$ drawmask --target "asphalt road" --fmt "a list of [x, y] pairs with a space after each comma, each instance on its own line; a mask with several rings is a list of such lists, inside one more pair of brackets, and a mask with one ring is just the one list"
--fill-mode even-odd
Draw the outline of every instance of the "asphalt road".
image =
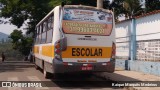
[[[12, 62], [0, 62], [0, 81], [22, 81], [21, 83], [26, 83], [34, 81], [38, 81], [33, 83], [37, 83], [37, 82], [42, 84], [42, 86], [44, 85], [45, 87], [21, 87], [23, 85], [20, 85], [20, 87], [4, 87], [0, 87], [0, 90], [71, 90], [69, 89], [76, 90], [112, 90], [123, 90], [123, 88], [112, 87], [108, 87], [106, 84], [106, 82], [111, 82], [108, 80], [104, 80], [103, 78], [97, 77], [93, 75], [90, 76], [85, 74], [66, 74], [62, 75], [59, 77], [55, 79], [54, 77], [48, 78], [50, 79], [45, 79], [43, 76], [42, 70], [37, 70], [35, 69], [33, 64], [28, 62], [20, 62], [16, 61]], [[29, 82], [24, 82], [27, 81]], [[15, 82], [17, 83], [19, 82]]]

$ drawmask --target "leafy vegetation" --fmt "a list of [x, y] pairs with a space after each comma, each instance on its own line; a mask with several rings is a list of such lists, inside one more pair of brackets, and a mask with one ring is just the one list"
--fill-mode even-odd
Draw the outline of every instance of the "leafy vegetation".
[[144, 12], [142, 8], [141, 9], [142, 6], [139, 1], [140, 0], [113, 0], [115, 1], [111, 4], [113, 4], [112, 7], [114, 8], [115, 12], [115, 19], [117, 20], [119, 16], [125, 16], [126, 19], [129, 19], [135, 16], [140, 15]]
[[[26, 22], [27, 18], [29, 20], [28, 25], [28, 33], [33, 32], [34, 32], [35, 26], [48, 12], [56, 6], [61, 4], [62, 1], [66, 2], [66, 4], [78, 5], [82, 4], [83, 5], [96, 6], [96, 4], [97, 0], [91, 0], [93, 1], [85, 0], [0, 0], [1, 6], [1, 17], [10, 18], [10, 22], [18, 27], [21, 27], [25, 20]], [[117, 17], [124, 14], [126, 18], [131, 18], [134, 16], [139, 15], [144, 12], [143, 11], [139, 2], [139, 0], [114, 0], [114, 1], [111, 5], [111, 7], [114, 7], [115, 11], [115, 13], [116, 17]], [[147, 13], [149, 11], [160, 9], [160, 1], [158, 0], [146, 0], [146, 9]], [[108, 0], [105, 0], [104, 4], [104, 8], [110, 8]]]
[[14, 50], [12, 47], [12, 43], [10, 41], [6, 41], [8, 42], [0, 43], [0, 55], [3, 51], [6, 57], [6, 60], [16, 60], [14, 59], [19, 60], [20, 60], [24, 59], [24, 55], [20, 54], [22, 53], [17, 50]]
[[14, 30], [10, 35], [10, 37], [12, 40], [12, 45], [13, 49], [20, 51], [23, 55], [27, 56], [29, 54], [32, 47], [33, 39], [31, 37], [27, 37], [23, 36], [22, 31], [18, 30]]
[[146, 0], [146, 12], [150, 12], [154, 10], [160, 10], [160, 0]]
[[22, 26], [25, 20], [26, 21], [28, 18], [29, 22], [27, 23], [28, 25], [28, 33], [33, 32], [34, 32], [35, 26], [53, 7], [54, 5], [51, 4], [60, 4], [55, 2], [60, 0], [54, 0], [54, 3], [49, 0], [0, 0], [1, 5], [2, 3], [1, 10], [1, 17], [10, 18], [10, 22], [14, 25], [16, 25], [18, 28]]

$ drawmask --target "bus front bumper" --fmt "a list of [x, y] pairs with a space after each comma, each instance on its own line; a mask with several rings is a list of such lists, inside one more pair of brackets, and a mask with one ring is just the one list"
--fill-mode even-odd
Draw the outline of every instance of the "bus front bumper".
[[[105, 62], [101, 63], [103, 62], [89, 63], [85, 63], [71, 62], [64, 62], [61, 60], [54, 59], [53, 62], [53, 67], [54, 73], [64, 73], [79, 72], [112, 72], [110, 73], [114, 72], [115, 66], [115, 60], [110, 60], [110, 62], [106, 63], [107, 62], [103, 63]], [[87, 65], [91, 65], [88, 67], [92, 67], [88, 69], [85, 68], [89, 66], [85, 66]]]

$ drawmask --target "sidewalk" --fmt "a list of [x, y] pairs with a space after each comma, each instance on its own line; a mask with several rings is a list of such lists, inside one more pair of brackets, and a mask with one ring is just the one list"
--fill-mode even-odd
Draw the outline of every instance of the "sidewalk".
[[[160, 77], [160, 76], [151, 75], [149, 74], [145, 74], [141, 72], [133, 71], [122, 70], [118, 68], [117, 67], [114, 73], [106, 73], [108, 72], [100, 73], [95, 74], [102, 77], [105, 77], [103, 78], [107, 79], [115, 81], [159, 81], [158, 83], [160, 83]], [[130, 87], [128, 88], [126, 89], [128, 90], [160, 90], [160, 87]]]
[[[22, 61], [18, 60], [11, 61], [5, 60], [3, 63], [0, 57], [0, 66], [4, 65], [23, 65], [21, 64], [26, 65], [28, 65], [28, 63], [32, 65], [34, 63], [29, 62], [31, 61], [27, 61], [21, 60]], [[14, 63], [15, 64], [13, 64], [13, 63]]]
[[[30, 61], [28, 60], [24, 61], [26, 60], [4, 60], [4, 62], [9, 63], [15, 63], [13, 62], [22, 63], [24, 62], [25, 63]], [[2, 58], [0, 56], [0, 62], [2, 62]]]

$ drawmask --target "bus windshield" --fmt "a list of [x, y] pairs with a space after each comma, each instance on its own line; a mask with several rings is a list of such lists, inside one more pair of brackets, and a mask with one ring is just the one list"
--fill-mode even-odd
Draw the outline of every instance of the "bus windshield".
[[90, 9], [86, 10], [88, 9], [72, 8], [74, 9], [70, 8], [65, 8], [64, 10], [62, 26], [64, 33], [69, 34], [76, 34], [93, 35], [105, 35], [109, 36], [111, 34], [113, 23], [112, 25], [113, 19], [113, 18], [112, 14], [106, 11], [98, 10], [94, 9]]

